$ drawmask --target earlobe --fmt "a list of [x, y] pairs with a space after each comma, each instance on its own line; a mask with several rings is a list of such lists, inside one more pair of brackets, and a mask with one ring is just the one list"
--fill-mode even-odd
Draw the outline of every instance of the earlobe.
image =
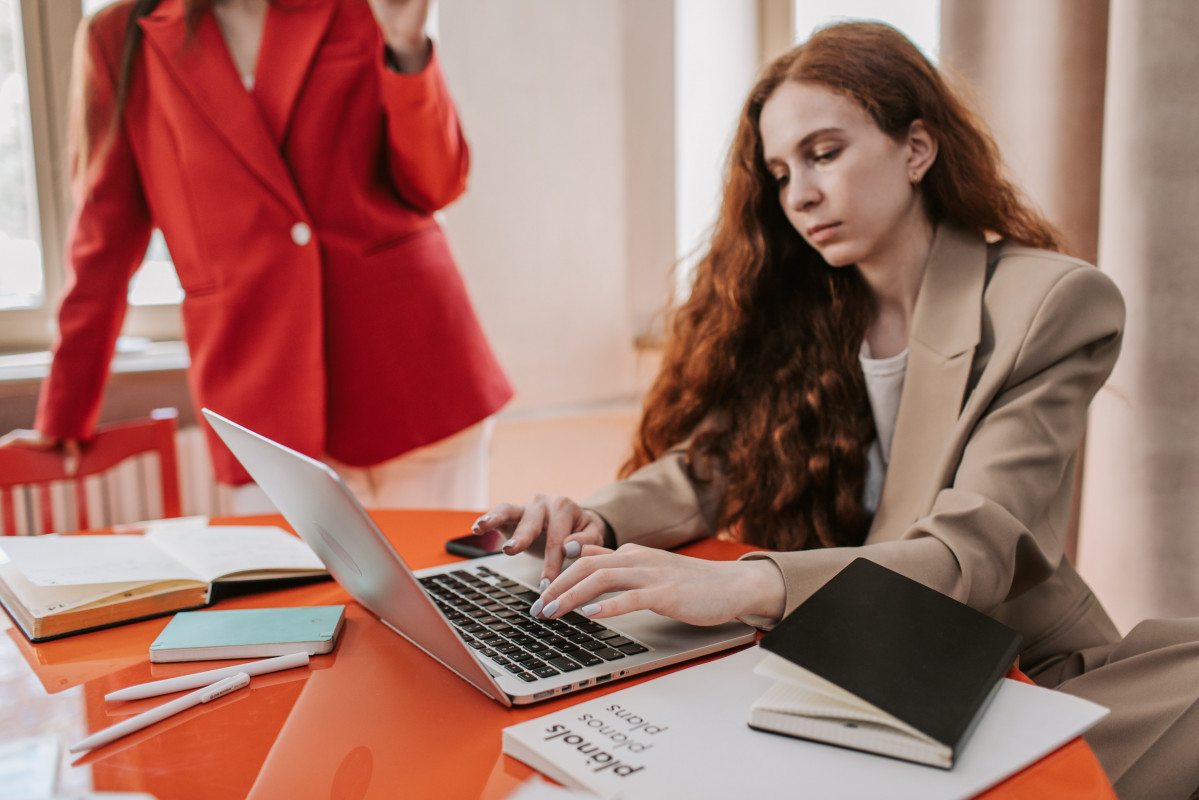
[[909, 128], [907, 140], [909, 148], [908, 168], [914, 184], [919, 183], [935, 161], [938, 150], [938, 143], [928, 130], [922, 119], [917, 119], [912, 122]]

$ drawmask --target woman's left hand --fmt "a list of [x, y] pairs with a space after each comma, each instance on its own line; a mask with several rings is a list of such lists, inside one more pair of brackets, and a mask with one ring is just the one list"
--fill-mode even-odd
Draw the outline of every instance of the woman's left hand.
[[425, 34], [425, 27], [430, 0], [368, 0], [371, 8], [383, 34], [385, 41], [401, 72], [414, 74], [424, 67], [430, 51], [429, 41]]
[[[642, 608], [691, 624], [716, 625], [739, 617], [754, 616], [779, 619], [785, 609], [785, 587], [779, 569], [770, 560], [709, 561], [633, 544], [627, 544], [614, 551], [594, 545], [584, 545], [580, 558], [551, 583], [531, 610], [535, 617], [558, 618], [574, 609], [591, 618], [610, 617]], [[594, 603], [598, 596], [613, 592], [619, 593]]]

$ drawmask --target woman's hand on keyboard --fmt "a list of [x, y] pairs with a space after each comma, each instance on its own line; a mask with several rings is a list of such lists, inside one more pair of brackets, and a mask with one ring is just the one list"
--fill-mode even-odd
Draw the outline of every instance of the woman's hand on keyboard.
[[580, 507], [572, 499], [562, 496], [550, 496], [537, 494], [524, 505], [505, 503], [494, 507], [475, 522], [471, 529], [477, 534], [497, 530], [510, 538], [502, 550], [510, 555], [544, 546], [545, 565], [540, 590], [544, 588], [561, 573], [564, 559], [577, 557], [584, 546], [604, 546], [607, 524], [597, 513]]
[[[558, 618], [574, 610], [588, 617], [603, 618], [645, 609], [694, 625], [718, 624], [737, 618], [780, 619], [785, 609], [785, 587], [780, 569], [770, 560], [711, 561], [633, 544], [626, 544], [614, 551], [595, 546], [584, 546], [580, 557], [546, 588], [530, 610], [534, 615], [549, 619]], [[616, 593], [598, 602], [594, 599], [608, 593]]]

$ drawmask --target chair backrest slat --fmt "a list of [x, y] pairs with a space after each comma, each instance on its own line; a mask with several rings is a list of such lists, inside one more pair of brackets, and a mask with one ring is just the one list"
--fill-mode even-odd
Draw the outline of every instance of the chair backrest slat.
[[38, 533], [44, 534], [54, 532], [54, 514], [49, 483], [32, 487], [34, 495], [38, 498], [38, 506], [41, 512], [40, 516]]
[[77, 521], [77, 526], [79, 530], [87, 530], [91, 528], [86, 489], [84, 480], [82, 478], [73, 482], [73, 493], [74, 497]]
[[15, 502], [13, 496], [14, 493], [12, 488], [8, 486], [0, 487], [0, 505], [2, 505], [3, 533], [11, 535], [16, 533], [16, 523]]

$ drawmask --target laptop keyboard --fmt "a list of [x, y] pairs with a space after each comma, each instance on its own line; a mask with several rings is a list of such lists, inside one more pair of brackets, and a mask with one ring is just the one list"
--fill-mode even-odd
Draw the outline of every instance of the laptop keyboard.
[[540, 595], [533, 589], [483, 566], [420, 578], [420, 582], [468, 645], [520, 679], [530, 682], [648, 651], [648, 647], [574, 611], [554, 620], [533, 618], [528, 610]]

